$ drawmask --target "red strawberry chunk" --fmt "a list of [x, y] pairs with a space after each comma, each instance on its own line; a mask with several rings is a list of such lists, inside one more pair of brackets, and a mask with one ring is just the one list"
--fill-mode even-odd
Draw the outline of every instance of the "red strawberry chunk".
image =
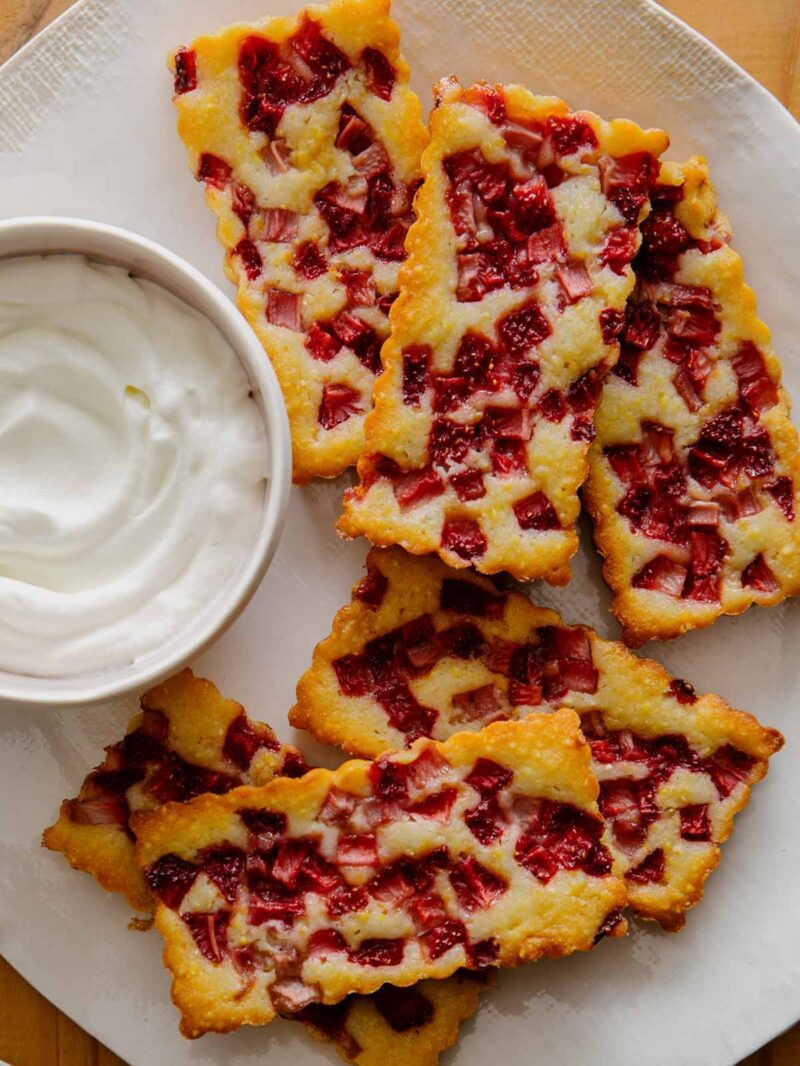
[[203, 153], [200, 157], [197, 176], [197, 180], [202, 181], [220, 190], [224, 188], [231, 179], [232, 169], [228, 163], [216, 156], [209, 153]]
[[634, 587], [660, 592], [678, 599], [682, 596], [687, 575], [687, 568], [666, 556], [662, 555], [656, 557], [645, 565], [634, 577], [632, 583]]
[[312, 358], [324, 362], [328, 362], [335, 357], [342, 347], [341, 341], [331, 333], [329, 329], [315, 321], [305, 338], [305, 346]]
[[371, 785], [377, 797], [384, 800], [395, 801], [405, 801], [408, 797], [408, 773], [407, 768], [399, 764], [388, 761], [385, 757], [381, 757], [372, 764], [369, 773]]
[[449, 481], [459, 499], [464, 502], [481, 498], [486, 495], [486, 487], [481, 472], [477, 470], [463, 470], [450, 475]]
[[343, 383], [331, 383], [323, 386], [323, 392], [318, 414], [318, 421], [324, 429], [331, 430], [354, 415], [363, 413], [360, 393]]
[[339, 865], [359, 867], [375, 867], [378, 861], [377, 839], [372, 835], [358, 834], [360, 835], [340, 836], [337, 844], [336, 861]]
[[441, 536], [441, 544], [443, 548], [454, 553], [462, 559], [466, 561], [481, 555], [486, 551], [487, 545], [486, 539], [477, 521], [470, 519], [459, 519], [453, 518], [446, 520], [443, 526]]
[[763, 554], [759, 553], [743, 570], [741, 580], [744, 587], [751, 588], [758, 592], [769, 594], [778, 591], [780, 587], [772, 571], [764, 558]]
[[792, 522], [794, 518], [794, 492], [792, 479], [788, 477], [779, 477], [773, 482], [765, 487], [787, 519]]
[[460, 906], [470, 913], [490, 906], [506, 892], [508, 887], [507, 882], [477, 861], [474, 857], [470, 856], [455, 864], [449, 872], [450, 881]]
[[111, 794], [82, 799], [74, 799], [70, 802], [69, 811], [71, 821], [76, 824], [87, 825], [116, 825], [127, 828], [129, 813], [128, 803], [124, 796]]
[[169, 908], [177, 910], [184, 897], [194, 882], [199, 870], [195, 865], [172, 853], [162, 856], [145, 871], [145, 877], [151, 891]]
[[711, 830], [707, 804], [698, 804], [680, 808], [680, 832], [683, 839], [691, 841], [711, 841]]
[[470, 581], [453, 578], [445, 578], [442, 583], [440, 595], [440, 606], [442, 610], [473, 617], [483, 617], [497, 620], [503, 616], [507, 599], [506, 595], [489, 591]]
[[524, 355], [548, 336], [552, 330], [550, 324], [536, 302], [531, 302], [506, 314], [498, 324], [498, 333], [502, 342], [509, 352], [516, 355]]
[[650, 350], [658, 340], [661, 324], [661, 319], [656, 309], [651, 303], [646, 301], [639, 303], [630, 303], [626, 311], [626, 321], [623, 334], [626, 343], [634, 347], [644, 350]]
[[635, 883], [644, 885], [652, 883], [659, 884], [664, 882], [665, 868], [665, 857], [663, 849], [658, 848], [646, 857], [637, 865], [626, 871], [625, 878]]
[[[528, 264], [537, 265], [552, 262], [562, 262], [566, 260], [567, 250], [561, 223], [555, 223], [530, 235], [525, 244], [525, 257]], [[540, 339], [549, 334], [551, 330], [548, 322], [546, 331]], [[535, 273], [529, 284], [535, 282], [536, 278]], [[544, 326], [540, 325], [538, 329], [542, 330]]]
[[369, 897], [366, 889], [362, 887], [353, 887], [342, 885], [326, 895], [326, 907], [330, 917], [338, 917], [344, 914], [365, 910], [369, 904]]
[[300, 295], [273, 288], [267, 290], [267, 304], [266, 313], [267, 319], [271, 324], [295, 331], [302, 331], [300, 312]]
[[424, 749], [416, 759], [407, 764], [402, 768], [405, 780], [417, 789], [425, 789], [438, 780], [452, 768], [447, 761], [436, 749], [428, 747]]
[[361, 53], [361, 63], [364, 67], [368, 89], [380, 98], [388, 101], [391, 97], [396, 77], [396, 73], [390, 62], [383, 53], [372, 47], [368, 47]]
[[385, 869], [368, 884], [369, 893], [376, 899], [392, 907], [398, 906], [415, 896], [417, 889], [401, 862]]
[[197, 85], [196, 54], [193, 50], [182, 47], [175, 53], [174, 60], [175, 66], [174, 91], [177, 96], [195, 90]]
[[234, 249], [234, 253], [241, 259], [247, 278], [252, 281], [256, 280], [261, 274], [263, 267], [263, 262], [260, 254], [255, 244], [250, 239], [242, 239]]
[[277, 242], [285, 242], [290, 241], [296, 236], [298, 227], [298, 216], [295, 212], [279, 208], [268, 208], [265, 213], [265, 223], [263, 237], [264, 241]]
[[495, 795], [488, 795], [481, 799], [477, 805], [464, 813], [464, 820], [466, 825], [481, 844], [488, 846], [495, 844], [502, 836], [506, 827], [506, 818]]
[[430, 931], [423, 942], [430, 959], [435, 961], [456, 946], [466, 946], [469, 941], [468, 934], [463, 922], [456, 919], [450, 919]]
[[522, 408], [486, 407], [484, 414], [484, 422], [488, 436], [492, 438], [501, 438], [519, 441], [529, 441], [533, 432], [531, 412]]
[[756, 760], [728, 744], [715, 752], [707, 762], [707, 769], [721, 798], [727, 798], [742, 782], [748, 782]]
[[507, 703], [502, 689], [492, 683], [490, 683], [479, 688], [454, 695], [452, 699], [453, 709], [459, 713], [452, 715], [452, 721], [463, 722], [470, 722], [480, 720], [486, 724], [499, 718], [506, 717], [507, 713]]
[[607, 345], [611, 345], [616, 343], [624, 328], [625, 324], [625, 316], [624, 312], [611, 308], [607, 308], [600, 312], [599, 321], [603, 343]]
[[307, 280], [313, 280], [327, 272], [327, 261], [317, 245], [311, 241], [307, 241], [299, 245], [295, 253], [293, 264], [295, 271]]
[[307, 945], [307, 952], [310, 957], [318, 956], [322, 957], [347, 951], [346, 942], [340, 933], [332, 929], [320, 929], [309, 937]]
[[581, 150], [586, 151], [597, 147], [598, 142], [594, 131], [588, 122], [576, 116], [566, 116], [562, 117], [550, 116], [547, 121], [547, 129], [556, 150], [560, 155], [569, 156]]
[[775, 405], [778, 400], [777, 387], [768, 374], [762, 354], [754, 344], [748, 341], [744, 343], [730, 361], [739, 382], [740, 392], [744, 401], [752, 412], [758, 414]]
[[205, 958], [214, 963], [221, 963], [228, 953], [227, 936], [227, 929], [229, 921], [229, 915], [223, 911], [214, 913], [187, 913], [180, 915], [188, 927], [200, 952]]
[[295, 919], [305, 911], [305, 903], [303, 894], [291, 891], [279, 885], [264, 885], [259, 887], [258, 893], [251, 891], [248, 914], [248, 921], [253, 925], [260, 925], [270, 921], [278, 921], [290, 926], [294, 923]]
[[643, 241], [647, 250], [655, 254], [673, 256], [685, 250], [692, 243], [691, 238], [685, 228], [673, 215], [671, 210], [658, 208], [651, 213], [641, 224], [641, 229]]
[[592, 292], [592, 285], [588, 271], [584, 263], [575, 260], [556, 270], [556, 277], [569, 303], [573, 303]]
[[655, 801], [653, 783], [647, 780], [615, 779], [602, 782], [599, 804], [604, 817], [610, 822], [615, 839], [620, 846], [626, 849], [635, 850], [644, 842], [649, 826], [658, 819], [660, 812]]
[[545, 531], [561, 529], [561, 523], [553, 506], [543, 492], [536, 492], [518, 501], [513, 506], [514, 512], [521, 529], [526, 530]]
[[367, 574], [355, 588], [353, 594], [353, 598], [371, 607], [379, 607], [383, 600], [388, 589], [388, 579], [384, 573], [376, 567], [368, 567]]
[[508, 787], [513, 779], [513, 772], [507, 768], [500, 765], [488, 759], [482, 757], [477, 760], [469, 775], [465, 778], [465, 782], [475, 789], [482, 797], [493, 796], [499, 791]]
[[382, 966], [398, 966], [402, 961], [405, 950], [405, 941], [401, 939], [384, 939], [372, 938], [362, 941], [358, 948], [351, 949], [349, 954], [351, 962], [360, 965], [377, 967]]
[[317, 816], [319, 820], [329, 824], [343, 824], [348, 820], [356, 805], [357, 797], [353, 794], [332, 786], [329, 790], [325, 800]]
[[245, 864], [245, 854], [238, 848], [221, 846], [207, 849], [197, 858], [204, 873], [218, 888], [228, 903], [234, 903]]
[[299, 54], [313, 73], [314, 77], [304, 93], [304, 100], [311, 101], [325, 95], [330, 92], [337, 79], [351, 67], [346, 55], [322, 35], [319, 23], [304, 14], [297, 32], [290, 40], [291, 48]]
[[448, 916], [442, 897], [433, 894], [416, 896], [411, 903], [409, 908], [418, 933], [425, 933], [447, 921]]
[[238, 813], [240, 818], [262, 848], [269, 850], [286, 831], [287, 823], [285, 816], [281, 813], [260, 809], [240, 809]]
[[691, 684], [682, 679], [677, 678], [670, 681], [669, 692], [680, 704], [690, 704], [695, 702], [697, 698], [696, 692]]
[[443, 479], [432, 467], [427, 467], [417, 471], [413, 471], [403, 475], [395, 481], [393, 488], [395, 496], [401, 507], [405, 508], [440, 495], [445, 491], [445, 485]]
[[638, 235], [635, 229], [620, 228], [611, 232], [607, 238], [599, 257], [601, 264], [608, 265], [615, 274], [622, 275], [636, 253], [638, 241]]
[[518, 474], [523, 474], [527, 472], [527, 455], [524, 442], [520, 440], [508, 439], [499, 439], [494, 442], [491, 453], [492, 473], [497, 476], [512, 476]]
[[639, 448], [635, 445], [619, 445], [604, 449], [604, 453], [616, 475], [627, 485], [642, 483], [646, 478], [645, 472], [639, 460]]
[[498, 90], [491, 86], [483, 84], [478, 84], [467, 89], [463, 95], [463, 102], [483, 111], [494, 125], [501, 125], [506, 120], [506, 108], [504, 98]]
[[421, 818], [425, 818], [442, 823], [447, 823], [458, 794], [456, 788], [447, 788], [407, 807], [408, 814]]
[[228, 729], [223, 746], [223, 754], [226, 760], [243, 770], [248, 769], [256, 752], [263, 749], [278, 751], [280, 746], [274, 736], [264, 730], [258, 731], [252, 722], [248, 718], [244, 711], [232, 721]]
[[296, 885], [301, 869], [306, 858], [315, 847], [314, 841], [302, 839], [291, 839], [280, 844], [277, 854], [273, 860], [271, 873], [273, 878], [287, 887], [292, 888]]

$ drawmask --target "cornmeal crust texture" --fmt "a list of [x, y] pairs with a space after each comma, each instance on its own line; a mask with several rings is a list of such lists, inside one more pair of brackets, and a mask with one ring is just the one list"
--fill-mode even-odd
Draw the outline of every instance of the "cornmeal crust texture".
[[[441, 740], [457, 730], [483, 728], [489, 722], [565, 705], [577, 710], [592, 752], [592, 770], [600, 782], [600, 808], [607, 821], [606, 843], [614, 858], [614, 872], [627, 882], [632, 910], [673, 930], [683, 926], [685, 912], [702, 897], [704, 881], [720, 859], [720, 845], [732, 832], [734, 814], [747, 804], [751, 786], [766, 774], [769, 757], [782, 745], [783, 737], [714, 695], [698, 696], [687, 682], [670, 677], [658, 663], [639, 658], [619, 643], [603, 640], [588, 627], [567, 627], [556, 613], [536, 607], [519, 591], [500, 591], [486, 578], [455, 573], [436, 559], [412, 557], [398, 549], [372, 550], [367, 561], [367, 575], [354, 589], [352, 602], [336, 615], [332, 634], [315, 649], [312, 666], [300, 680], [290, 722], [351, 753], [372, 756], [426, 734]], [[474, 832], [489, 837], [499, 812], [489, 804], [474, 823]]]
[[388, 332], [388, 309], [396, 295], [406, 233], [412, 218], [412, 198], [420, 177], [420, 155], [428, 139], [418, 98], [408, 89], [409, 69], [399, 53], [399, 31], [389, 16], [389, 0], [333, 0], [327, 7], [307, 7], [294, 18], [274, 18], [230, 27], [213, 36], [204, 36], [172, 56], [179, 133], [187, 149], [192, 173], [206, 185], [206, 200], [218, 218], [217, 236], [226, 251], [225, 272], [238, 288], [238, 303], [273, 363], [285, 398], [292, 433], [295, 481], [336, 476], [358, 459], [364, 446], [363, 424], [380, 364], [380, 346]]
[[781, 386], [781, 369], [766, 326], [757, 317], [755, 295], [745, 283], [741, 258], [731, 249], [729, 220], [719, 211], [704, 159], [694, 158], [684, 164], [664, 163], [654, 195], [654, 211], [643, 225], [643, 247], [635, 263], [637, 290], [626, 311], [621, 360], [606, 381], [596, 414], [597, 439], [590, 452], [590, 472], [583, 496], [594, 521], [595, 542], [604, 559], [604, 576], [614, 592], [613, 609], [625, 628], [626, 641], [634, 647], [650, 639], [665, 639], [713, 623], [721, 614], [738, 614], [754, 603], [768, 607], [800, 591], [800, 524], [796, 519], [800, 497], [800, 463], [797, 434], [789, 419], [789, 398]]
[[[441, 744], [421, 739], [408, 751], [383, 756], [375, 762], [349, 761], [335, 771], [313, 770], [299, 780], [277, 779], [262, 788], [242, 787], [222, 796], [206, 796], [133, 817], [138, 859], [159, 902], [155, 921], [165, 940], [165, 962], [173, 975], [173, 995], [187, 1036], [270, 1022], [277, 1012], [293, 1014], [316, 1002], [336, 1003], [352, 992], [372, 993], [386, 983], [404, 987], [426, 978], [443, 979], [463, 967], [479, 970], [589, 949], [598, 937], [624, 933], [625, 885], [611, 873], [612, 859], [601, 840], [604, 828], [596, 803], [598, 788], [575, 713], [564, 710], [515, 722], [497, 722], [479, 733], [458, 733]], [[503, 812], [503, 825], [483, 844], [468, 827], [475, 811], [487, 802]]]
[[44, 831], [43, 844], [51, 850], [62, 852], [74, 868], [91, 874], [105, 890], [121, 893], [135, 910], [151, 912], [154, 902], [136, 861], [129, 817], [135, 811], [155, 809], [168, 801], [189, 799], [205, 791], [222, 792], [243, 784], [264, 784], [277, 774], [300, 775], [308, 768], [298, 749], [280, 744], [268, 725], [250, 720], [239, 703], [223, 698], [215, 686], [187, 669], [144, 694], [141, 701], [142, 712], [133, 719], [123, 740], [108, 747], [104, 761], [87, 776], [77, 798], [63, 801], [57, 823]]
[[627, 120], [607, 122], [588, 112], [571, 113], [560, 99], [534, 96], [522, 87], [477, 85], [465, 91], [454, 78], [438, 85], [429, 146], [423, 156], [424, 184], [415, 201], [417, 219], [407, 238], [408, 259], [401, 271], [401, 293], [391, 312], [392, 334], [382, 349], [383, 373], [376, 384], [364, 458], [359, 461], [360, 486], [347, 493], [339, 530], [348, 537], [364, 533], [375, 545], [399, 544], [414, 553], [437, 552], [448, 564], [565, 584], [577, 542], [574, 525], [579, 509], [577, 491], [584, 479], [596, 396], [602, 374], [619, 357], [618, 335], [625, 303], [634, 281], [630, 263], [640, 244], [638, 224], [649, 209], [649, 184], [658, 175], [656, 157], [668, 143], [661, 131], [643, 131]]
[[[223, 792], [243, 784], [263, 785], [277, 774], [298, 776], [308, 769], [299, 751], [289, 746], [279, 746], [269, 726], [249, 720], [239, 704], [223, 698], [212, 683], [196, 677], [187, 669], [142, 696], [142, 713], [132, 721], [124, 740], [108, 748], [105, 762], [88, 776], [77, 799], [64, 801], [58, 822], [44, 832], [44, 845], [63, 853], [74, 868], [91, 873], [105, 889], [123, 894], [136, 910], [151, 913], [156, 903], [135, 860], [134, 839], [129, 824], [131, 811], [154, 810], [167, 801], [189, 799], [204, 791]], [[387, 988], [379, 996], [352, 996], [332, 1008], [318, 1004], [297, 1016], [317, 1038], [334, 1042], [343, 1059], [361, 1066], [382, 1066], [387, 1060], [411, 1066], [436, 1066], [440, 1053], [456, 1041], [460, 1022], [475, 1012], [485, 977], [465, 972], [443, 982], [427, 982], [410, 989]]]

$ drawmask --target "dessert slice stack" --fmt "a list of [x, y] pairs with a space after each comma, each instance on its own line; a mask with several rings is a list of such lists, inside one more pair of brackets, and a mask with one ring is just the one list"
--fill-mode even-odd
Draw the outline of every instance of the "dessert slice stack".
[[451, 78], [437, 86], [430, 144], [423, 156], [424, 183], [416, 199], [417, 220], [407, 236], [408, 259], [401, 273], [401, 294], [391, 313], [392, 332], [382, 351], [383, 373], [377, 381], [357, 489], [347, 494], [339, 531], [350, 536], [364, 534], [376, 545], [399, 544], [414, 553], [437, 552], [448, 564], [565, 584], [577, 542], [574, 526], [593, 428], [592, 415], [601, 377], [619, 356], [617, 336], [634, 279], [630, 263], [639, 248], [639, 222], [649, 211], [649, 188], [668, 138], [661, 131], [643, 131], [627, 120], [607, 122], [588, 112], [571, 113], [560, 99], [534, 96], [520, 86], [477, 85], [465, 90]]

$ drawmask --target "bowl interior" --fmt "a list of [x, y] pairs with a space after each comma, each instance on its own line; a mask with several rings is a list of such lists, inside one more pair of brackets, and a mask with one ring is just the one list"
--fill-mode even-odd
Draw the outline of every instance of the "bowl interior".
[[132, 664], [68, 678], [36, 677], [0, 670], [0, 701], [54, 706], [86, 703], [145, 688], [174, 671], [217, 639], [247, 604], [268, 567], [280, 537], [286, 513], [291, 479], [291, 445], [285, 408], [275, 374], [257, 338], [231, 302], [195, 268], [166, 249], [133, 233], [103, 224], [74, 219], [32, 218], [0, 222], [0, 259], [43, 254], [81, 254], [94, 261], [118, 266], [167, 290], [212, 322], [235, 352], [245, 371], [266, 429], [268, 475], [261, 520], [249, 552], [227, 584], [212, 598], [203, 612], [182, 629], [167, 644], [136, 659]]

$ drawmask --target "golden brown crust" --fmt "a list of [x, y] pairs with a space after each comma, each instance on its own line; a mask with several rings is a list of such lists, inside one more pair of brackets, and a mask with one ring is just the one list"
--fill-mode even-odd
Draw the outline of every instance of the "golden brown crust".
[[[210, 681], [195, 677], [188, 668], [146, 692], [141, 699], [142, 712], [151, 715], [150, 726], [143, 726], [143, 715], [137, 715], [129, 724], [126, 739], [107, 748], [105, 761], [86, 777], [77, 799], [63, 801], [57, 822], [43, 832], [42, 844], [50, 850], [62, 852], [74, 869], [89, 873], [105, 890], [122, 894], [136, 911], [152, 912], [153, 900], [135, 858], [133, 841], [128, 831], [128, 815], [131, 811], [156, 808], [162, 801], [146, 788], [163, 772], [169, 760], [176, 757], [188, 765], [189, 772], [197, 770], [227, 777], [230, 787], [245, 783], [263, 784], [281, 771], [287, 758], [301, 759], [297, 748], [279, 745], [267, 724], [246, 721], [265, 744], [256, 752], [246, 770], [232, 764], [222, 751], [231, 724], [246, 713], [240, 704], [224, 698]], [[133, 734], [138, 738], [160, 738], [159, 746], [148, 758], [137, 760], [127, 755]], [[132, 770], [136, 781], [122, 792], [112, 791], [98, 780], [98, 775], [114, 775], [126, 769]], [[179, 784], [156, 786], [176, 790]], [[163, 738], [157, 721], [163, 724]], [[102, 819], [88, 822], [80, 819]]]
[[[343, 657], [361, 654], [368, 643], [428, 615], [437, 633], [446, 633], [462, 622], [479, 628], [487, 649], [507, 643], [509, 650], [540, 640], [545, 627], [563, 627], [563, 633], [584, 633], [598, 684], [594, 692], [564, 691], [539, 705], [547, 709], [555, 703], [574, 707], [590, 729], [593, 712], [601, 712], [604, 728], [613, 734], [625, 729], [647, 740], [682, 735], [703, 760], [731, 746], [754, 760], [743, 781], [726, 797], [716, 796], [707, 772], [674, 777], [658, 786], [659, 822], [649, 829], [640, 846], [629, 850], [616, 846], [612, 834], [607, 838], [615, 856], [615, 871], [622, 876], [656, 847], [665, 851], [666, 873], [663, 883], [652, 885], [629, 884], [630, 903], [636, 913], [659, 920], [667, 929], [681, 928], [685, 912], [701, 898], [704, 881], [719, 862], [719, 847], [731, 833], [735, 814], [747, 804], [751, 788], [767, 771], [768, 761], [784, 741], [778, 731], [761, 726], [751, 714], [732, 709], [721, 697], [708, 694], [682, 704], [671, 689], [675, 680], [656, 661], [639, 658], [620, 643], [603, 640], [585, 626], [569, 630], [555, 612], [538, 608], [518, 591], [500, 593], [490, 581], [475, 574], [456, 574], [434, 557], [414, 558], [399, 550], [372, 550], [367, 559], [368, 577], [355, 586], [353, 600], [336, 614], [331, 634], [316, 647], [311, 666], [297, 683], [297, 703], [290, 713], [291, 724], [310, 731], [320, 741], [342, 747], [352, 754], [372, 757], [406, 742], [405, 734], [391, 724], [386, 710], [373, 694], [348, 695], [342, 690], [334, 664]], [[524, 715], [537, 708], [509, 702], [514, 679], [491, 660], [489, 650], [465, 659], [442, 653], [432, 667], [423, 643], [414, 645], [417, 659], [427, 665], [407, 680], [412, 693], [421, 705], [435, 712], [433, 735], [441, 740], [458, 727], [458, 694], [493, 687], [496, 706], [489, 705], [488, 715]], [[463, 614], [442, 608], [442, 586], [455, 578], [490, 597], [492, 617]], [[711, 804], [712, 834], [707, 842], [684, 841], [680, 836], [678, 809], [700, 803]], [[641, 764], [616, 760], [618, 769], [594, 762], [595, 773], [603, 780], [642, 773]], [[678, 682], [678, 691], [689, 700], [691, 689]], [[446, 638], [427, 635], [428, 647]], [[469, 726], [478, 729], [485, 719], [477, 716]], [[386, 589], [377, 596], [383, 580]]]
[[[624, 119], [609, 123], [586, 111], [570, 116], [564, 102], [551, 97], [536, 97], [519, 86], [475, 86], [465, 91], [454, 78], [439, 85], [437, 106], [431, 117], [431, 142], [423, 154], [424, 183], [415, 200], [416, 219], [405, 242], [408, 257], [401, 270], [401, 292], [390, 313], [392, 332], [382, 350], [383, 372], [374, 386], [374, 408], [366, 421], [367, 447], [359, 466], [360, 487], [347, 494], [339, 531], [349, 537], [363, 534], [378, 547], [399, 544], [414, 554], [437, 552], [452, 568], [473, 565], [486, 574], [505, 570], [520, 578], [542, 577], [552, 584], [565, 584], [570, 577], [569, 560], [578, 547], [574, 527], [579, 509], [577, 491], [585, 475], [586, 440], [580, 426], [593, 401], [587, 396], [583, 415], [542, 416], [542, 397], [565, 397], [581, 376], [612, 364], [618, 356], [617, 344], [603, 342], [598, 315], [605, 309], [623, 308], [634, 281], [629, 265], [616, 272], [603, 263], [604, 240], [624, 221], [602, 193], [599, 161], [643, 152], [658, 155], [668, 143], [661, 131], [643, 131]], [[537, 267], [538, 280], [512, 289], [507, 283], [477, 299], [460, 295], [463, 235], [456, 234], [448, 198], [461, 187], [447, 172], [446, 162], [471, 150], [492, 164], [518, 166], [517, 150], [504, 138], [520, 125], [545, 129], [548, 121], [584, 122], [597, 147], [558, 160], [568, 179], [546, 194], [567, 249]], [[418, 346], [430, 348], [430, 367], [438, 381], [451, 381], [458, 349], [467, 334], [498, 345], [504, 318], [533, 303], [548, 321], [535, 345], [536, 361], [525, 369], [538, 377], [523, 401], [507, 382], [496, 389], [485, 384], [462, 402], [454, 390], [451, 421], [471, 427], [493, 402], [510, 411], [523, 409], [527, 425], [521, 431], [522, 464], [509, 471], [504, 460], [490, 459], [488, 442], [454, 462], [433, 453], [428, 440], [435, 419], [431, 385], [413, 404], [403, 398], [404, 353]], [[398, 498], [397, 473], [385, 477], [375, 455], [386, 456], [404, 472], [432, 469], [442, 483], [437, 494], [409, 503]], [[443, 524], [452, 520], [477, 524], [486, 546], [471, 553], [443, 542]], [[567, 303], [559, 294], [559, 255], [581, 275], [588, 289]], [[520, 524], [512, 507], [542, 493], [550, 503], [547, 522]], [[458, 495], [450, 478], [466, 471], [477, 473], [484, 495]], [[487, 94], [502, 102], [511, 127], [490, 121], [481, 102]], [[635, 228], [629, 230], [633, 248], [639, 237]]]
[[[691, 247], [677, 257], [676, 283], [709, 290], [720, 327], [716, 340], [703, 349], [712, 369], [694, 411], [690, 411], [675, 385], [676, 363], [663, 357], [664, 337], [640, 357], [636, 388], [612, 375], [608, 378], [596, 412], [597, 439], [590, 452], [589, 475], [582, 495], [593, 520], [595, 544], [603, 557], [603, 575], [614, 593], [612, 608], [624, 626], [626, 643], [636, 647], [651, 639], [670, 639], [687, 631], [708, 626], [723, 614], [737, 615], [753, 604], [771, 606], [800, 591], [800, 524], [788, 520], [765, 486], [780, 477], [791, 478], [788, 496], [800, 510], [800, 459], [797, 434], [789, 418], [790, 399], [780, 384], [782, 368], [771, 346], [769, 330], [757, 316], [755, 294], [745, 282], [741, 257], [729, 246], [730, 230], [727, 218], [719, 211], [705, 160], [695, 157], [683, 164], [663, 163], [660, 181], [666, 185], [683, 187], [683, 197], [675, 207], [675, 218], [708, 252]], [[692, 570], [681, 548], [639, 534], [616, 509], [628, 488], [615, 473], [603, 451], [606, 447], [638, 442], [642, 437], [641, 420], [649, 420], [672, 430], [679, 454], [696, 440], [703, 425], [741, 399], [731, 361], [749, 341], [757, 348], [778, 401], [761, 412], [759, 425], [768, 431], [775, 460], [769, 476], [755, 479], [741, 475], [730, 493], [717, 484], [709, 489], [691, 481], [689, 491], [692, 500], [722, 500], [744, 490], [757, 496], [736, 519], [723, 518], [719, 528], [728, 545], [720, 570], [719, 601], [704, 601], [677, 597], [645, 587], [633, 587], [633, 579], [652, 559], [663, 555]], [[775, 587], [744, 586], [741, 572], [759, 556], [767, 562]], [[640, 300], [650, 295], [646, 281], [639, 285]]]
[[[318, 816], [332, 788], [357, 798], [354, 819], [373, 804], [371, 763], [351, 760], [335, 771], [316, 769], [297, 780], [277, 779], [262, 788], [244, 787], [221, 796], [203, 795], [185, 804], [173, 804], [134, 816], [138, 862], [155, 877], [165, 856], [200, 865], [181, 901], [157, 906], [157, 925], [165, 939], [165, 962], [173, 974], [173, 997], [182, 1014], [182, 1031], [189, 1036], [271, 1021], [276, 1009], [265, 989], [287, 983], [276, 974], [284, 957], [297, 959], [291, 978], [323, 1003], [336, 1003], [352, 992], [371, 993], [387, 980], [403, 988], [425, 978], [446, 978], [465, 963], [466, 953], [462, 947], [425, 959], [405, 911], [370, 895], [355, 918], [328, 915], [304, 895], [303, 912], [289, 927], [272, 922], [266, 940], [249, 918], [253, 896], [243, 887], [225, 909], [228, 944], [256, 946], [264, 964], [244, 983], [229, 958], [210, 963], [194, 943], [185, 920], [187, 915], [215, 913], [220, 904], [202, 870], [203, 850], [221, 843], [246, 850], [248, 835], [238, 812], [245, 810], [249, 821], [278, 813], [289, 822], [279, 839], [320, 841], [316, 846], [335, 855], [342, 839]], [[579, 869], [560, 868], [544, 883], [513, 857], [522, 830], [510, 821], [500, 842], [490, 847], [481, 844], [453, 812], [446, 822], [400, 811], [375, 829], [380, 870], [386, 870], [403, 857], [426, 857], [442, 846], [462, 862], [477, 855], [485, 873], [506, 882], [499, 897], [475, 910], [461, 908], [455, 896], [450, 897], [449, 914], [457, 913], [473, 942], [491, 936], [497, 944], [494, 965], [507, 966], [590, 948], [599, 932], [618, 936], [626, 930], [623, 921], [608, 929], [608, 918], [625, 906], [625, 885], [611, 875], [592, 876]], [[510, 799], [571, 805], [596, 820], [597, 785], [575, 713], [564, 710], [515, 722], [498, 722], [479, 733], [457, 733], [442, 744], [421, 740], [410, 749], [387, 757], [399, 769], [420, 759], [438, 765], [435, 787], [456, 789], [455, 812], [474, 802], [474, 788], [463, 782], [479, 759], [488, 759], [514, 774], [508, 787]], [[357, 952], [377, 934], [381, 943], [403, 943], [398, 962], [358, 964]], [[348, 938], [350, 954], [317, 955], [305, 946], [311, 934], [332, 931]], [[436, 891], [449, 893], [441, 879]]]
[[[363, 449], [363, 424], [375, 375], [346, 344], [330, 362], [310, 357], [304, 343], [304, 333], [268, 321], [266, 286], [301, 296], [301, 316], [306, 330], [316, 321], [327, 323], [349, 306], [339, 268], [365, 271], [380, 297], [396, 290], [398, 262], [376, 258], [366, 245], [330, 254], [322, 275], [306, 281], [291, 265], [295, 248], [310, 240], [327, 253], [328, 228], [314, 205], [314, 196], [331, 181], [345, 182], [358, 174], [346, 152], [336, 147], [339, 111], [346, 102], [371, 125], [376, 141], [384, 146], [397, 186], [405, 188], [418, 178], [420, 154], [427, 140], [420, 102], [408, 87], [409, 69], [399, 52], [399, 30], [389, 16], [389, 0], [333, 0], [329, 5], [304, 8], [294, 19], [276, 18], [231, 26], [215, 35], [200, 37], [191, 47], [196, 57], [197, 88], [177, 95], [178, 131], [186, 147], [192, 174], [197, 175], [204, 152], [224, 161], [232, 169], [231, 178], [255, 195], [255, 213], [245, 223], [228, 186], [207, 185], [206, 200], [218, 218], [217, 235], [226, 252], [225, 273], [238, 288], [237, 302], [273, 362], [285, 399], [292, 433], [295, 481], [303, 483], [315, 477], [335, 477], [357, 460]], [[253, 36], [284, 47], [306, 18], [313, 19], [353, 66], [336, 81], [330, 92], [306, 105], [291, 105], [277, 127], [277, 139], [271, 143], [266, 132], [250, 132], [240, 118], [239, 50], [244, 39]], [[326, 385], [352, 388], [362, 409], [327, 430], [318, 419]], [[379, 50], [395, 70], [395, 83], [388, 102], [369, 90], [360, 57], [365, 47]], [[264, 215], [273, 207], [299, 215], [299, 233], [268, 242]], [[359, 304], [354, 316], [377, 330], [377, 346], [389, 330], [385, 314], [378, 307]], [[237, 247], [244, 238], [252, 241], [263, 263], [257, 277], [250, 279]], [[290, 167], [273, 175], [268, 165], [272, 144], [280, 141], [282, 164]], [[175, 71], [176, 57], [172, 55], [169, 66]], [[369, 359], [378, 361], [377, 349]]]

